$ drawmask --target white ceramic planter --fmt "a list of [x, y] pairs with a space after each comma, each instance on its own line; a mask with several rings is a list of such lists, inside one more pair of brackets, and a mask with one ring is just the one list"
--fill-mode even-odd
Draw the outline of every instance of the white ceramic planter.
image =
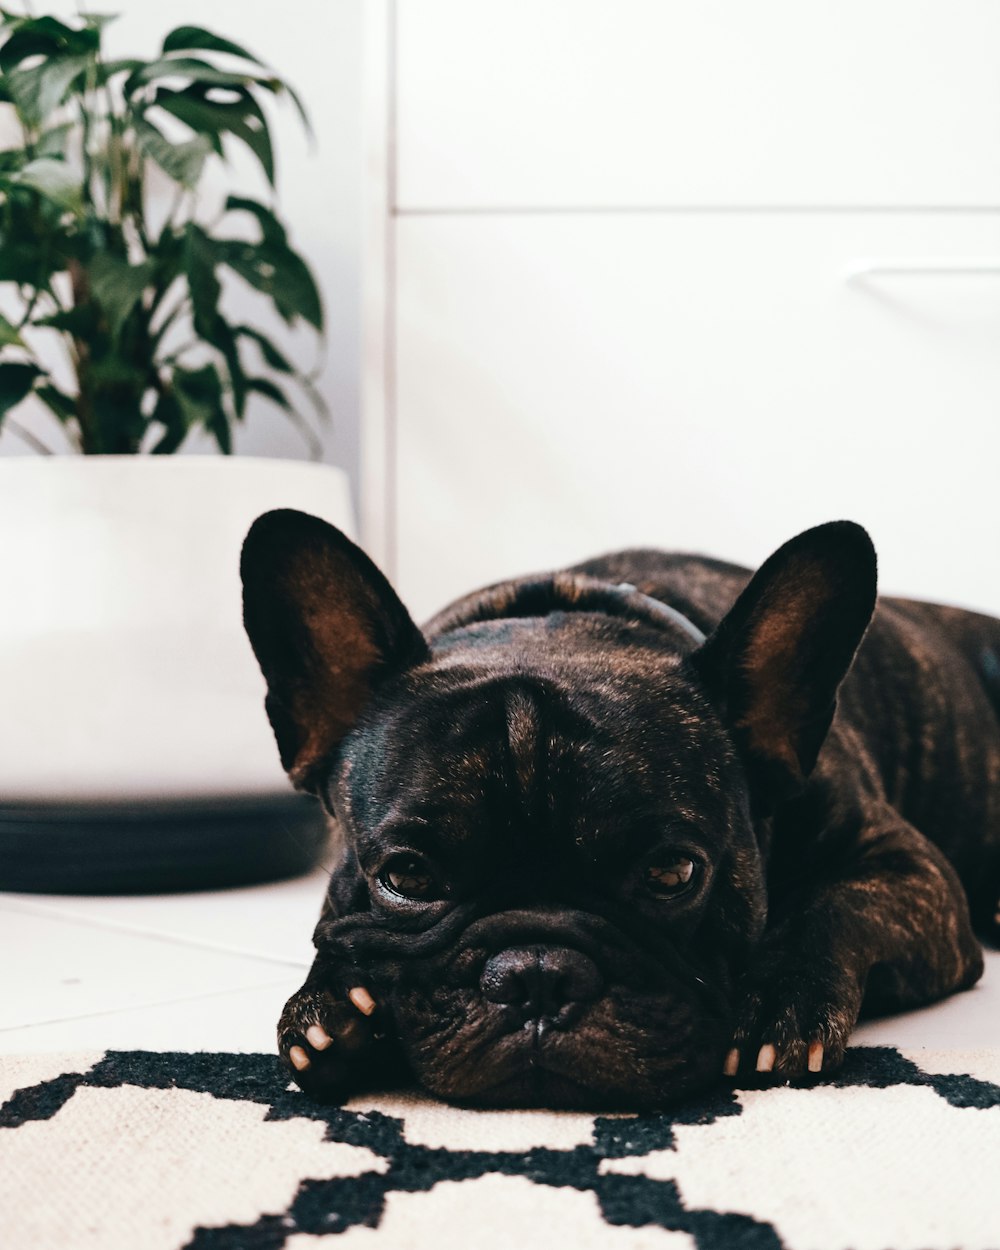
[[337, 468], [300, 462], [194, 457], [62, 457], [0, 460], [0, 819], [73, 811], [114, 817], [115, 811], [184, 808], [224, 811], [290, 794], [263, 708], [264, 684], [242, 628], [238, 564], [241, 542], [254, 517], [274, 507], [294, 507], [324, 517], [350, 534], [354, 529], [346, 475]]

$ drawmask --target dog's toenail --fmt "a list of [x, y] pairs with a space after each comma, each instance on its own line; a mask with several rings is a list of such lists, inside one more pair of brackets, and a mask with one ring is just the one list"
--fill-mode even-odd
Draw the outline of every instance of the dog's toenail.
[[349, 992], [348, 996], [351, 1002], [365, 1015], [371, 1015], [375, 1009], [376, 1005], [368, 990], [364, 987], [353, 987]]
[[776, 1054], [775, 1047], [770, 1044], [764, 1044], [760, 1050], [757, 1058], [756, 1071], [763, 1072], [772, 1072], [776, 1059]]
[[314, 1049], [321, 1051], [330, 1046], [332, 1039], [320, 1025], [312, 1025], [307, 1030], [305, 1035], [307, 1040]]
[[288, 1053], [289, 1060], [296, 1069], [300, 1071], [307, 1069], [310, 1065], [310, 1060], [304, 1048], [297, 1046], [292, 1046]]
[[731, 1077], [736, 1075], [738, 1071], [740, 1057], [740, 1053], [738, 1049], [734, 1048], [728, 1052], [724, 1063], [723, 1070], [724, 1075]]
[[824, 1047], [822, 1043], [818, 1042], [812, 1042], [808, 1049], [808, 1054], [807, 1065], [810, 1072], [817, 1073], [822, 1070], [824, 1053]]

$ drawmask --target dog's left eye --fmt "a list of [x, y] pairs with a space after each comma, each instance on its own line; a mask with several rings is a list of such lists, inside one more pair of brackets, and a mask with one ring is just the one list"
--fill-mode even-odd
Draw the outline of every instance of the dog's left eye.
[[693, 860], [685, 856], [678, 856], [667, 861], [647, 866], [645, 873], [645, 882], [648, 890], [657, 897], [664, 898], [673, 897], [687, 890], [695, 876], [696, 866]]
[[379, 879], [383, 886], [392, 893], [408, 899], [419, 900], [429, 900], [437, 896], [439, 883], [436, 876], [428, 864], [417, 856], [399, 855], [389, 860], [379, 874]]

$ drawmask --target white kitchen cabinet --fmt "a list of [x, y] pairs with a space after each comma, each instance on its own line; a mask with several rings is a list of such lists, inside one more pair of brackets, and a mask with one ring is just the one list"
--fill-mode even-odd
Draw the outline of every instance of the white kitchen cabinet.
[[403, 0], [374, 8], [372, 187], [377, 191], [368, 265], [364, 539], [419, 616], [477, 584], [631, 544], [690, 549], [754, 564], [803, 526], [848, 516], [870, 527], [881, 557], [882, 588], [1000, 611], [1000, 491], [1000, 5], [986, 0], [848, 0], [802, 4], [787, 0], [507, 0]]
[[1000, 206], [1000, 5], [994, 0], [466, 0], [397, 0], [395, 46], [399, 209], [412, 210], [598, 206], [831, 205]]
[[[1000, 609], [1000, 579], [993, 569], [1000, 515], [1000, 223], [977, 215], [814, 215], [413, 218], [398, 223], [398, 583], [406, 601], [423, 614], [479, 582], [580, 559], [617, 546], [648, 545], [697, 550], [754, 564], [801, 527], [846, 515], [869, 526], [880, 550], [884, 586]], [[859, 264], [898, 270], [851, 279]]]

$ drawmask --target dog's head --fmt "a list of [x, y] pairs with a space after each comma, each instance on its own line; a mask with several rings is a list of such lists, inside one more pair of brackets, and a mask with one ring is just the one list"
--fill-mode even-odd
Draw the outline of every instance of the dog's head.
[[284, 766], [297, 786], [317, 795], [336, 818], [345, 842], [316, 944], [338, 965], [358, 971], [390, 1014], [414, 1072], [425, 1087], [446, 1098], [485, 1105], [655, 1106], [717, 1079], [729, 1041], [734, 983], [765, 926], [767, 904], [761, 846], [769, 812], [808, 777], [833, 717], [836, 692], [868, 623], [874, 603], [874, 554], [864, 530], [845, 522], [819, 527], [792, 540], [767, 561], [705, 643], [635, 590], [568, 573], [496, 587], [422, 635], [378, 568], [341, 533], [311, 516], [285, 510], [260, 517], [247, 537], [242, 563], [246, 627], [267, 682], [267, 708]]

